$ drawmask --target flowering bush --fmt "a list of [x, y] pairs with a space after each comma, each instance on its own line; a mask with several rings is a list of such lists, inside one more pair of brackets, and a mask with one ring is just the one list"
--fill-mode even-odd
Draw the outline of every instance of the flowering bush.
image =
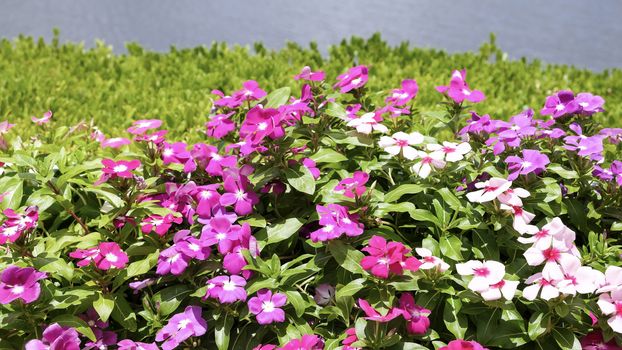
[[587, 93], [559, 92], [545, 99], [540, 119], [530, 108], [505, 121], [476, 113], [474, 103], [485, 103], [485, 93], [467, 85], [465, 69], [452, 72], [448, 85], [436, 88], [440, 107], [434, 111], [420, 111], [415, 100], [420, 87], [414, 79], [405, 79], [400, 87], [380, 93], [368, 92], [369, 68], [360, 64], [340, 74], [332, 85], [327, 74], [305, 67], [298, 76], [300, 95], [285, 87], [268, 93], [255, 81], [246, 81], [237, 92], [214, 91], [214, 103], [205, 127], [204, 142], [191, 144], [169, 138], [158, 119], [135, 120], [125, 134], [108, 139], [93, 125], [49, 127], [64, 117], [50, 112], [32, 120], [40, 129], [39, 136], [23, 140], [10, 122], [3, 122], [0, 191], [4, 219], [0, 227], [0, 347], [8, 349], [174, 349], [178, 348], [259, 349], [547, 349], [614, 348], [622, 339], [622, 271], [617, 233], [622, 230], [622, 194], [621, 129], [600, 128], [592, 114], [604, 112], [604, 99]]

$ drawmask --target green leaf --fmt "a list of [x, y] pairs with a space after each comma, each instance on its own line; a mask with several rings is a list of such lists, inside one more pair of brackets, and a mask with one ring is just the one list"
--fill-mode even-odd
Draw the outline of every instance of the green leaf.
[[189, 295], [191, 291], [188, 286], [184, 285], [176, 285], [161, 290], [153, 296], [153, 301], [157, 304], [159, 304], [160, 310], [160, 314], [164, 316], [168, 315], [174, 312], [179, 306], [185, 297]]
[[341, 267], [353, 273], [362, 274], [365, 272], [360, 265], [360, 261], [364, 256], [364, 254], [358, 250], [355, 249], [351, 246], [346, 244], [341, 241], [337, 240], [333, 240], [328, 243], [328, 248], [330, 252], [333, 257]]
[[114, 301], [114, 308], [111, 314], [112, 319], [122, 326], [126, 329], [132, 332], [136, 331], [137, 327], [137, 322], [136, 315], [133, 310], [131, 306], [125, 298], [121, 293], [116, 293]]
[[537, 312], [532, 314], [528, 323], [528, 334], [531, 340], [536, 340], [540, 336], [546, 332], [548, 324], [550, 317], [549, 315], [545, 316], [545, 314], [541, 312]]
[[219, 350], [225, 350], [229, 348], [230, 336], [230, 332], [232, 327], [234, 323], [234, 317], [230, 315], [226, 312], [223, 312], [217, 321], [214, 330], [215, 337], [215, 341], [216, 345]]
[[100, 293], [97, 299], [93, 303], [93, 307], [97, 312], [103, 322], [107, 322], [114, 308], [115, 303], [113, 299], [109, 296]]
[[280, 222], [266, 228], [267, 235], [268, 239], [266, 244], [271, 244], [279, 242], [286, 240], [296, 234], [302, 226], [303, 226], [304, 222], [297, 218], [287, 218], [284, 222]]
[[155, 252], [150, 254], [141, 260], [132, 263], [128, 265], [127, 270], [127, 279], [132, 277], [141, 275], [146, 273], [152, 269], [157, 263], [159, 252]]
[[352, 296], [362, 289], [364, 288], [366, 279], [364, 278], [359, 278], [349, 282], [349, 283], [337, 289], [336, 294], [336, 298], [339, 298], [348, 296]]
[[276, 108], [286, 103], [290, 97], [291, 91], [291, 87], [283, 87], [273, 91], [266, 96], [267, 102], [264, 108]]
[[14, 177], [2, 177], [0, 180], [0, 193], [6, 193], [0, 205], [3, 210], [8, 208], [16, 210], [20, 207], [23, 193], [23, 182], [20, 178]]
[[310, 172], [305, 166], [301, 167], [300, 166], [300, 170], [296, 170], [289, 168], [285, 170], [285, 175], [288, 182], [292, 187], [301, 192], [311, 195], [313, 195], [315, 191], [315, 180]]
[[426, 188], [422, 186], [417, 184], [405, 184], [397, 187], [385, 194], [384, 199], [385, 203], [389, 203], [399, 200], [403, 195], [410, 194], [414, 194], [422, 192]]
[[288, 303], [292, 305], [294, 307], [297, 317], [302, 317], [302, 315], [304, 315], [307, 305], [307, 304], [300, 293], [296, 291], [286, 291], [285, 294], [287, 295], [287, 299]]
[[447, 188], [444, 187], [436, 191], [441, 195], [441, 196], [445, 202], [449, 207], [455, 211], [459, 211], [462, 209], [462, 205], [459, 199], [455, 196], [453, 192]]
[[565, 179], [575, 179], [579, 178], [579, 174], [576, 171], [567, 169], [562, 166], [559, 164], [549, 164], [546, 168], [546, 170], [555, 173], [561, 177]]
[[57, 323], [62, 326], [71, 327], [75, 328], [78, 332], [90, 339], [92, 341], [96, 341], [96, 337], [95, 335], [87, 323], [83, 320], [75, 316], [69, 314], [66, 314], [56, 317], [49, 322], [50, 324]]
[[448, 330], [454, 335], [456, 339], [464, 339], [464, 337], [468, 328], [468, 320], [466, 315], [460, 313], [462, 305], [460, 299], [453, 297], [448, 297], [446, 300], [444, 309], [443, 314], [443, 320]]
[[317, 163], [335, 163], [348, 160], [344, 155], [336, 151], [329, 148], [321, 148], [315, 153], [309, 157]]
[[439, 242], [440, 250], [443, 255], [452, 259], [456, 261], [462, 261], [463, 257], [461, 251], [462, 243], [460, 239], [456, 236], [450, 235], [446, 235], [441, 237]]
[[417, 221], [427, 221], [433, 223], [436, 227], [440, 228], [444, 226], [443, 225], [436, 216], [429, 211], [424, 209], [416, 209], [409, 211], [410, 217]]
[[562, 350], [580, 350], [582, 349], [581, 345], [579, 341], [571, 330], [557, 327], [552, 330], [553, 337]]

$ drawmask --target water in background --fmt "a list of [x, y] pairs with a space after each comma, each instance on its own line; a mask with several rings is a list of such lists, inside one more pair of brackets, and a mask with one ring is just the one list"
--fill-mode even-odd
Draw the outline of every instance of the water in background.
[[250, 0], [208, 1], [196, 0], [58, 0], [52, 1], [26, 0], [3, 0], [0, 4], [0, 37], [12, 38], [21, 33], [34, 36], [52, 37], [52, 28], [57, 27], [61, 30], [61, 39], [65, 41], [84, 41], [87, 47], [93, 46], [96, 39], [102, 39], [118, 52], [125, 52], [124, 42], [135, 41], [147, 48], [159, 51], [167, 51], [171, 45], [186, 47], [211, 44], [214, 40], [245, 45], [261, 40], [268, 48], [279, 49], [287, 40], [297, 42], [304, 46], [313, 40], [324, 50], [330, 45], [352, 35], [368, 37], [375, 32], [381, 32], [383, 38], [393, 45], [406, 40], [415, 46], [440, 48], [451, 52], [475, 50], [487, 40], [490, 32], [496, 33], [498, 45], [513, 58], [539, 58], [546, 62], [571, 64], [596, 70], [615, 67], [622, 68], [622, 1], [618, 0], [520, 0], [392, 0], [388, 1], [358, 0], [313, 0], [309, 1], [275, 0], [266, 1]]

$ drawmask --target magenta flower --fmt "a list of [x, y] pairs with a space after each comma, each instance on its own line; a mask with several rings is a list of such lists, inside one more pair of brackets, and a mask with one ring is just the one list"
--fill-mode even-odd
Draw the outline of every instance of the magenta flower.
[[42, 118], [38, 118], [34, 116], [31, 117], [31, 120], [38, 125], [42, 125], [48, 123], [51, 119], [53, 115], [53, 113], [51, 110], [44, 113]]
[[112, 268], [123, 269], [129, 261], [127, 254], [121, 250], [120, 246], [115, 242], [104, 242], [99, 244], [98, 248], [99, 252], [98, 256], [95, 257], [94, 260], [96, 267], [102, 270], [107, 270]]
[[363, 87], [367, 83], [368, 79], [368, 71], [367, 67], [363, 65], [359, 65], [349, 69], [347, 73], [342, 74], [337, 77], [338, 82], [332, 88], [340, 88], [340, 93], [346, 93], [352, 90], [357, 89]]
[[131, 144], [131, 142], [128, 138], [116, 137], [118, 138], [113, 138], [101, 140], [101, 147], [104, 148], [114, 148], [116, 149], [121, 147], [127, 145]]
[[485, 348], [480, 344], [474, 341], [458, 340], [454, 340], [449, 342], [447, 346], [442, 346], [444, 347], [439, 348], [439, 350], [487, 350], [489, 349]]
[[164, 236], [166, 234], [173, 224], [181, 224], [183, 220], [181, 217], [176, 217], [171, 214], [167, 214], [167, 215], [163, 217], [159, 215], [152, 215], [146, 218], [141, 222], [140, 226], [143, 233], [147, 234], [153, 231], [160, 236]]
[[154, 343], [150, 343], [136, 342], [132, 340], [128, 339], [123, 339], [125, 340], [122, 340], [117, 343], [118, 349], [119, 350], [159, 350], [158, 346]]
[[268, 94], [260, 88], [257, 82], [253, 80], [250, 80], [243, 83], [243, 88], [240, 90], [234, 93], [234, 97], [239, 96], [242, 101], [253, 100], [260, 100]]
[[349, 328], [345, 330], [346, 337], [342, 342], [343, 346], [344, 344], [343, 350], [362, 350], [362, 348], [354, 347], [351, 345], [353, 344], [359, 340], [356, 334], [356, 329], [354, 328]]
[[465, 100], [474, 103], [482, 102], [485, 98], [485, 95], [480, 91], [470, 89], [466, 82], [466, 70], [454, 70], [450, 82], [449, 86], [437, 86], [435, 90], [446, 95], [452, 99], [455, 103], [460, 104]]
[[293, 77], [296, 80], [319, 81], [321, 81], [325, 79], [325, 73], [322, 71], [313, 72], [309, 66], [305, 66], [301, 71], [301, 73]]
[[135, 140], [137, 141], [150, 142], [156, 145], [158, 145], [162, 144], [165, 140], [165, 135], [169, 132], [166, 130], [160, 130], [150, 134], [145, 134], [136, 136]]
[[599, 331], [593, 331], [586, 335], [580, 340], [581, 346], [583, 350], [619, 350], [620, 348], [616, 343], [614, 339], [612, 339], [608, 342], [604, 341], [603, 334]]
[[147, 120], [140, 120], [134, 121], [132, 125], [126, 130], [130, 133], [136, 135], [140, 135], [144, 134], [148, 130], [155, 129], [159, 128], [162, 124], [162, 120], [152, 119]]
[[366, 190], [365, 185], [369, 179], [369, 174], [365, 172], [361, 171], [356, 171], [352, 177], [346, 178], [340, 181], [334, 189], [336, 191], [343, 193], [343, 195], [349, 198], [360, 198]]
[[244, 288], [247, 282], [244, 278], [236, 275], [232, 275], [230, 276], [218, 276], [213, 278], [208, 281], [208, 291], [204, 298], [204, 299], [208, 297], [217, 298], [222, 304], [232, 303], [238, 301], [245, 301], [247, 297], [246, 291]]
[[38, 299], [41, 290], [38, 281], [47, 277], [46, 273], [39, 272], [31, 267], [22, 268], [14, 265], [10, 265], [0, 273], [0, 304], [7, 304], [17, 299], [21, 299], [25, 303], [30, 303]]
[[124, 161], [126, 160], [115, 161], [111, 159], [103, 159], [101, 162], [104, 167], [102, 170], [102, 174], [96, 183], [96, 184], [100, 184], [114, 178], [132, 178], [133, 176], [132, 171], [140, 167], [142, 163], [138, 160]]
[[246, 215], [252, 213], [254, 205], [258, 203], [259, 199], [256, 193], [252, 191], [250, 182], [248, 180], [245, 176], [236, 176], [230, 175], [225, 178], [223, 187], [227, 192], [223, 194], [220, 199], [220, 204], [224, 206], [234, 206], [234, 211], [239, 215]]
[[197, 337], [204, 335], [207, 330], [207, 323], [202, 317], [202, 309], [198, 306], [187, 306], [183, 313], [179, 313], [173, 316], [169, 321], [166, 326], [161, 329], [156, 335], [155, 341], [163, 342], [161, 346], [163, 350], [171, 350], [176, 348], [184, 341], [192, 336]]
[[290, 341], [282, 347], [277, 350], [320, 350], [324, 349], [324, 341], [320, 337], [316, 335], [307, 334], [302, 336], [302, 338], [298, 339], [294, 339]]
[[78, 333], [74, 328], [68, 328], [60, 326], [58, 323], [54, 323], [45, 329], [42, 336], [42, 340], [30, 340], [25, 346], [25, 350], [80, 350], [80, 341]]
[[320, 177], [321, 173], [319, 169], [318, 169], [315, 161], [310, 158], [303, 158], [301, 162], [303, 166], [304, 166], [310, 171], [312, 175], [316, 180]]
[[202, 228], [201, 239], [207, 246], [212, 246], [218, 244], [218, 251], [222, 254], [230, 253], [235, 245], [236, 246], [238, 241], [241, 228], [239, 225], [233, 225], [229, 219], [223, 216], [218, 216], [209, 220], [209, 223]]
[[208, 136], [218, 139], [222, 138], [228, 134], [236, 128], [235, 122], [229, 118], [235, 113], [231, 112], [226, 114], [218, 114], [211, 116], [209, 121], [205, 125], [207, 130], [206, 132]]
[[522, 150], [522, 158], [517, 156], [510, 156], [505, 159], [506, 162], [510, 171], [510, 175], [508, 176], [508, 180], [513, 181], [520, 175], [525, 175], [531, 173], [539, 174], [545, 170], [547, 165], [550, 163], [549, 157], [536, 150]]
[[5, 209], [2, 213], [6, 216], [6, 220], [0, 226], [0, 244], [4, 244], [7, 242], [13, 243], [19, 239], [24, 232], [36, 228], [38, 221], [39, 214], [38, 211], [38, 207], [34, 206], [30, 206], [25, 210], [24, 214], [20, 214], [11, 209]]
[[495, 129], [494, 125], [491, 121], [491, 118], [488, 114], [481, 116], [474, 112], [471, 112], [472, 118], [466, 121], [467, 125], [460, 130], [458, 134], [460, 135], [469, 134], [488, 134], [492, 133]]
[[553, 95], [547, 97], [544, 106], [540, 112], [543, 115], [551, 115], [555, 118], [559, 118], [564, 116], [573, 114], [578, 111], [580, 107], [575, 100], [573, 91], [567, 90], [562, 90]]
[[384, 315], [381, 314], [369, 304], [366, 300], [359, 298], [358, 303], [359, 306], [363, 311], [366, 315], [365, 319], [368, 320], [383, 323], [389, 322], [402, 314], [402, 312], [397, 308], [390, 308], [386, 314]]
[[418, 85], [416, 81], [411, 79], [407, 79], [402, 81], [402, 88], [393, 90], [390, 96], [385, 99], [385, 103], [395, 106], [402, 106], [406, 104], [413, 99], [416, 95], [418, 91]]
[[211, 253], [211, 249], [203, 240], [195, 238], [194, 236], [190, 235], [190, 230], [181, 230], [176, 233], [174, 237], [175, 246], [177, 250], [181, 252], [188, 257], [202, 261], [207, 259]]
[[411, 334], [416, 334], [421, 335], [426, 333], [430, 325], [430, 321], [428, 317], [430, 315], [431, 311], [415, 304], [414, 297], [409, 293], [404, 293], [400, 298], [399, 303], [402, 316], [408, 321], [407, 326], [407, 331]]
[[360, 263], [364, 270], [370, 271], [376, 277], [384, 279], [388, 278], [390, 273], [397, 275], [402, 275], [404, 269], [416, 271], [422, 263], [414, 257], [405, 257], [411, 251], [399, 242], [387, 242], [383, 237], [375, 235], [369, 241], [368, 246], [362, 249], [370, 255], [363, 258]]
[[319, 224], [323, 226], [323, 227], [313, 232], [311, 232], [310, 237], [313, 242], [332, 240], [339, 237], [343, 234], [350, 237], [358, 236], [363, 233], [363, 225], [357, 221], [357, 216], [348, 213], [348, 208], [337, 204], [327, 204], [326, 206], [316, 205], [316, 209], [320, 217]]
[[112, 331], [105, 331], [96, 328], [92, 328], [93, 332], [96, 337], [96, 341], [88, 341], [82, 349], [82, 350], [86, 350], [97, 349], [97, 350], [108, 349], [108, 346], [116, 345], [117, 341], [117, 334]]
[[191, 158], [191, 154], [187, 149], [187, 144], [182, 142], [176, 142], [172, 144], [167, 142], [163, 142], [162, 146], [161, 155], [164, 165], [170, 164], [171, 163], [184, 164]]
[[134, 289], [134, 294], [136, 294], [141, 290], [154, 284], [155, 284], [155, 279], [151, 278], [147, 278], [147, 279], [142, 280], [129, 283], [128, 285], [133, 291]]
[[270, 324], [276, 322], [284, 322], [285, 318], [285, 313], [280, 307], [284, 306], [287, 301], [286, 295], [282, 293], [273, 293], [267, 289], [263, 289], [258, 291], [256, 296], [252, 298], [248, 301], [248, 305], [249, 311], [255, 315], [258, 323], [262, 325]]
[[284, 134], [284, 128], [280, 125], [281, 121], [281, 115], [277, 109], [271, 108], [264, 108], [260, 105], [258, 105], [249, 110], [240, 128], [240, 134], [241, 138], [250, 139], [254, 145], [260, 143], [264, 138], [269, 136], [273, 139], [281, 138]]
[[191, 258], [182, 252], [178, 250], [177, 244], [170, 247], [160, 252], [158, 259], [156, 274], [163, 275], [170, 273], [177, 276], [181, 275], [186, 269], [191, 259]]

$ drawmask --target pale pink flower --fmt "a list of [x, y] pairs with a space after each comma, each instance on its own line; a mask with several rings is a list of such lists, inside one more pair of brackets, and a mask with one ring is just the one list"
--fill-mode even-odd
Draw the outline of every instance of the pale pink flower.
[[597, 303], [601, 310], [604, 315], [611, 315], [607, 322], [613, 331], [618, 333], [622, 333], [622, 289], [617, 289], [609, 293], [605, 293], [600, 295]]
[[445, 161], [450, 162], [455, 162], [464, 159], [464, 156], [470, 152], [472, 148], [469, 143], [465, 142], [459, 143], [460, 144], [444, 141], [442, 145], [438, 144], [428, 144], [427, 147], [428, 151], [437, 152], [443, 156]]
[[499, 262], [490, 260], [484, 261], [471, 260], [465, 263], [460, 263], [456, 265], [457, 272], [462, 276], [468, 276], [472, 275], [473, 277], [469, 283], [468, 288], [476, 292], [482, 292], [488, 290], [493, 285], [497, 284], [502, 281], [505, 274], [505, 266]]
[[432, 255], [432, 253], [429, 249], [421, 247], [422, 248], [414, 248], [417, 254], [423, 258], [419, 260], [423, 263], [419, 267], [419, 269], [423, 270], [436, 269], [442, 273], [448, 270], [450, 266], [445, 262], [441, 259], [437, 257]]
[[507, 190], [512, 186], [512, 182], [502, 178], [495, 177], [483, 182], [479, 182], [475, 184], [475, 187], [480, 189], [466, 194], [467, 198], [472, 202], [482, 203], [491, 201], [497, 198], [503, 194]]
[[525, 283], [530, 285], [524, 288], [523, 293], [523, 297], [528, 300], [535, 300], [539, 293], [542, 300], [548, 300], [556, 298], [561, 294], [559, 289], [557, 287], [557, 283], [560, 281], [554, 279], [549, 276], [545, 276], [544, 273], [537, 273], [526, 279]]
[[505, 204], [501, 204], [499, 209], [511, 211], [514, 217], [513, 224], [513, 228], [518, 232], [522, 234], [530, 232], [530, 229], [528, 224], [532, 221], [535, 216], [535, 214], [526, 211], [520, 206], [509, 206]]
[[374, 113], [365, 113], [361, 117], [354, 119], [350, 120], [347, 124], [347, 126], [354, 127], [359, 133], [366, 134], [371, 134], [373, 130], [379, 132], [384, 133], [388, 132], [388, 128], [384, 125], [374, 118]]
[[530, 196], [530, 194], [527, 190], [520, 188], [509, 188], [504, 192], [496, 198], [501, 202], [499, 203], [505, 204], [509, 206], [523, 206], [522, 198], [526, 198]]
[[435, 153], [436, 152], [428, 153], [424, 152], [426, 151], [417, 151], [417, 158], [421, 160], [410, 168], [412, 171], [422, 178], [427, 178], [430, 174], [433, 169], [441, 169], [445, 167], [446, 163], [443, 159], [443, 154]]
[[489, 301], [501, 299], [501, 297], [507, 300], [512, 300], [516, 292], [517, 288], [519, 284], [519, 281], [513, 281], [504, 279], [497, 283], [489, 286], [487, 290], [481, 291], [480, 294], [484, 300]]
[[50, 110], [44, 113], [42, 118], [38, 118], [34, 116], [31, 117], [31, 120], [38, 125], [42, 125], [48, 123], [51, 119], [53, 115], [53, 112]]

